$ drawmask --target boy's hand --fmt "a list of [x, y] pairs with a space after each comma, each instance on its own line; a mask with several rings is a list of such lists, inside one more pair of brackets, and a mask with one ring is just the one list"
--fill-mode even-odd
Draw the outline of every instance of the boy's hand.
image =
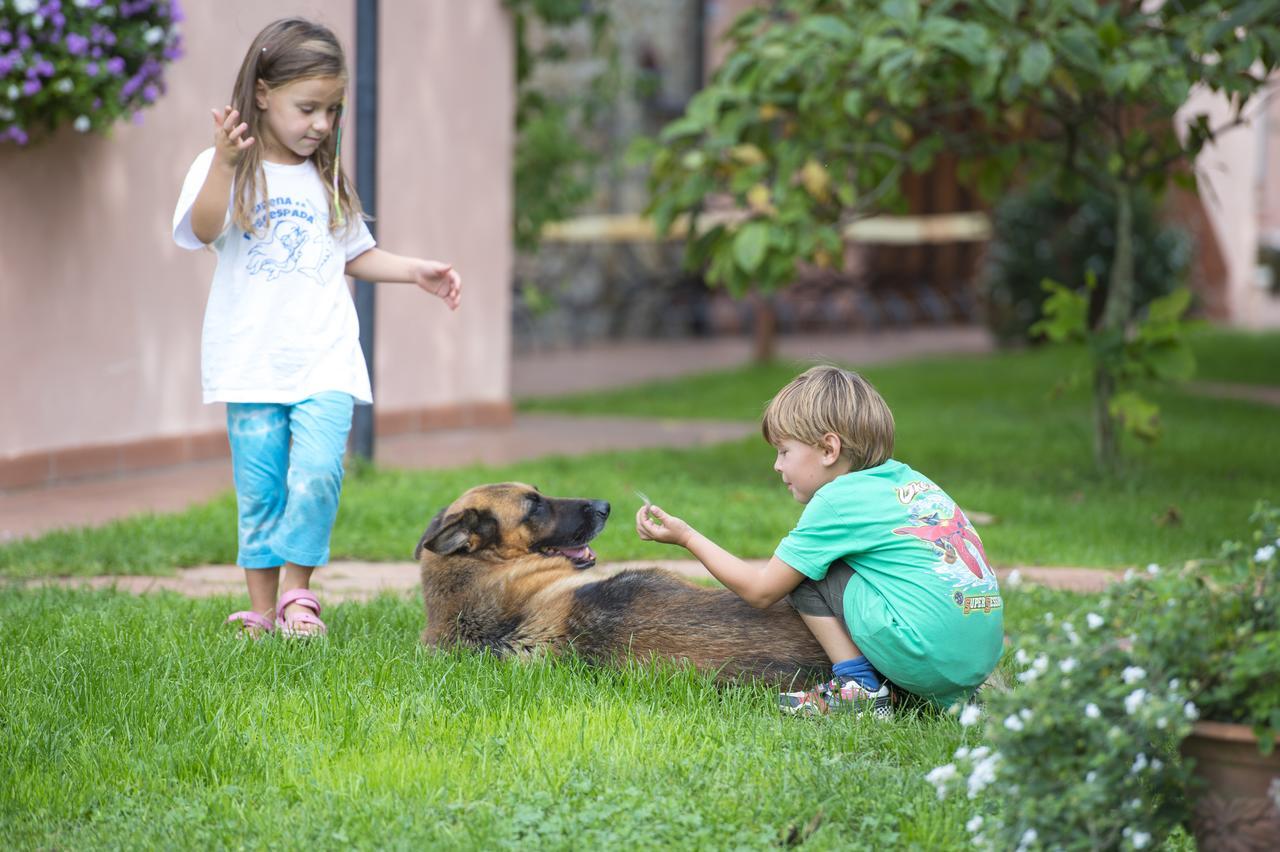
[[414, 282], [425, 291], [442, 299], [452, 310], [456, 310], [460, 303], [462, 280], [460, 275], [451, 265], [429, 260], [422, 260], [413, 268]]
[[215, 160], [228, 167], [235, 168], [245, 151], [253, 145], [255, 141], [253, 137], [241, 138], [248, 129], [247, 123], [239, 122], [239, 113], [228, 105], [222, 109], [213, 108], [212, 112], [215, 129], [214, 143], [215, 151]]
[[636, 529], [640, 539], [685, 546], [693, 531], [692, 527], [679, 518], [668, 514], [656, 505], [646, 504], [639, 509], [636, 516]]

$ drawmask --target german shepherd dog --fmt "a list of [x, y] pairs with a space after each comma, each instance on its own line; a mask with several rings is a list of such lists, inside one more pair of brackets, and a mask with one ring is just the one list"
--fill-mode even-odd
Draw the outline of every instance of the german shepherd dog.
[[616, 664], [627, 658], [684, 661], [723, 680], [756, 679], [786, 685], [822, 674], [830, 665], [820, 646], [786, 601], [763, 610], [754, 609], [728, 590], [701, 587], [663, 569], [599, 568], [589, 542], [604, 528], [611, 505], [601, 500], [550, 498], [525, 483], [504, 483], [473, 487], [434, 517], [414, 551], [420, 565], [427, 624], [421, 640], [436, 647], [462, 646], [489, 650], [498, 656], [572, 652], [598, 665]]

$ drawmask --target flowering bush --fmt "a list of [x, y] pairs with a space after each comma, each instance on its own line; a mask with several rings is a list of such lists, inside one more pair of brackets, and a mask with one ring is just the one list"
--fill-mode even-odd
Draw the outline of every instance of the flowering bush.
[[1178, 756], [1178, 748], [1197, 718], [1249, 724], [1257, 730], [1265, 751], [1280, 728], [1280, 678], [1275, 677], [1275, 661], [1280, 658], [1280, 566], [1277, 533], [1280, 511], [1260, 503], [1252, 518], [1256, 528], [1252, 544], [1226, 543], [1219, 558], [1168, 570], [1154, 564], [1112, 586], [1103, 596], [1066, 615], [1046, 614], [1038, 629], [1018, 640], [1016, 686], [960, 711], [961, 725], [982, 732], [982, 746], [961, 746], [953, 762], [934, 769], [927, 777], [942, 797], [959, 793], [974, 799], [975, 815], [968, 826], [978, 846], [1003, 849], [1060, 848], [1149, 848], [1159, 844], [1185, 817], [1190, 769]]
[[80, 132], [106, 129], [122, 116], [140, 117], [140, 109], [156, 100], [164, 90], [163, 66], [181, 55], [181, 40], [175, 25], [183, 18], [175, 0], [0, 0], [0, 141], [25, 145], [38, 130], [51, 130], [69, 121]]

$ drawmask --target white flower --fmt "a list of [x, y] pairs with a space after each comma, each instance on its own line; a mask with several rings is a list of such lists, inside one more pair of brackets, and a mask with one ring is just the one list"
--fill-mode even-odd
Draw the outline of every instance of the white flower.
[[1101, 714], [1097, 705], [1093, 703], [1088, 703], [1085, 708], [1085, 713], [1086, 717], [1093, 719], [1099, 718]]
[[1004, 721], [1004, 727], [1012, 731], [1018, 732], [1024, 729], [1023, 721], [1015, 715], [1009, 715]]
[[1134, 666], [1128, 666], [1122, 672], [1122, 678], [1126, 685], [1131, 685], [1141, 680], [1146, 677], [1146, 671], [1140, 667]]
[[1161, 760], [1157, 758], [1150, 760], [1150, 765], [1152, 770], [1156, 772], [1160, 771], [1163, 767], [1163, 764]]
[[1059, 668], [1062, 673], [1068, 674], [1075, 670], [1078, 666], [1078, 661], [1074, 658], [1067, 658], [1059, 663]]
[[1147, 691], [1140, 688], [1127, 695], [1124, 701], [1126, 712], [1130, 715], [1135, 714], [1147, 697]]
[[0, 120], [6, 121], [13, 120], [15, 113], [8, 107], [4, 106], [0, 106]]
[[1091, 784], [1095, 782], [1097, 778], [1097, 773], [1095, 770], [1091, 770], [1086, 774], [1085, 779], [1086, 783]]
[[961, 713], [960, 718], [960, 722], [962, 726], [967, 727], [977, 723], [981, 716], [981, 709], [976, 705], [967, 705]]
[[1055, 617], [1052, 612], [1045, 612], [1043, 618], [1044, 622], [1049, 625], [1054, 624]]
[[65, 77], [60, 79], [54, 84], [54, 88], [61, 93], [71, 93], [74, 89], [74, 80]]
[[33, 15], [30, 22], [33, 30], [37, 30], [41, 29], [46, 20], [42, 14], [36, 13], [38, 14]]
[[40, 0], [14, 0], [13, 6], [18, 14], [30, 14], [36, 12], [39, 8]]
[[1033, 715], [1032, 711], [1028, 708], [1024, 708], [1018, 711], [1019, 717], [1025, 721], [1029, 721]]
[[1015, 661], [1022, 666], [1026, 666], [1030, 661], [1029, 655], [1025, 649], [1019, 648], [1015, 654]]
[[1126, 570], [1123, 576], [1123, 581], [1127, 582], [1132, 580], [1136, 576], [1136, 572], [1131, 568]]
[[1024, 832], [1019, 841], [1018, 850], [1024, 850], [1028, 849], [1035, 843], [1038, 838], [1038, 834], [1035, 829], [1029, 828]]
[[967, 758], [970, 753], [970, 749], [966, 746], [961, 746], [955, 751], [954, 756], [956, 759], [961, 760]]
[[1012, 587], [1021, 584], [1022, 578], [1019, 569], [1013, 569], [1008, 575], [1006, 579], [1006, 584]]
[[1138, 831], [1133, 833], [1130, 838], [1130, 840], [1135, 849], [1143, 849], [1148, 845], [1151, 839], [1150, 833]]
[[992, 752], [988, 746], [980, 746], [980, 747], [973, 749], [970, 755], [974, 760], [983, 760]]
[[1043, 654], [1036, 657], [1032, 664], [1032, 668], [1038, 672], [1043, 673], [1047, 670], [1049, 664], [1049, 660], [1047, 656]]
[[1158, 574], [1160, 570], [1160, 566], [1155, 563], [1150, 563], [1146, 568], [1146, 572], [1150, 575], [1154, 576]]
[[1017, 679], [1024, 683], [1030, 683], [1037, 679], [1039, 675], [1039, 671], [1033, 668], [1030, 668], [1018, 674]]
[[89, 117], [85, 115], [80, 115], [74, 120], [73, 125], [74, 129], [82, 133], [87, 132], [91, 126], [91, 121]]
[[983, 823], [983, 817], [980, 815], [976, 815], [966, 822], [965, 828], [971, 833], [976, 833], [981, 827]]
[[1096, 630], [1105, 623], [1105, 619], [1096, 613], [1091, 612], [1086, 615], [1086, 621], [1090, 629]]
[[1273, 545], [1267, 545], [1258, 549], [1254, 556], [1254, 560], [1259, 563], [1268, 562], [1276, 554], [1276, 547]]
[[1130, 774], [1136, 774], [1142, 772], [1148, 767], [1149, 763], [1148, 759], [1144, 753], [1139, 753], [1135, 758], [1130, 770]]
[[997, 753], [980, 761], [975, 765], [968, 779], [968, 798], [973, 799], [996, 780], [996, 767], [999, 761], [999, 754]]
[[20, 94], [20, 90], [16, 84], [10, 84], [6, 93], [10, 100], [16, 100]]
[[153, 26], [144, 32], [143, 37], [146, 44], [153, 45], [163, 40], [165, 36], [165, 32], [163, 28], [159, 26]]
[[929, 772], [926, 776], [926, 780], [935, 787], [939, 800], [945, 799], [946, 793], [946, 788], [949, 781], [957, 775], [957, 770], [955, 764], [950, 763], [937, 767]]
[[1199, 714], [1195, 704], [1189, 701], [1184, 706], [1184, 714], [1186, 718], [1193, 721], [1197, 719]]

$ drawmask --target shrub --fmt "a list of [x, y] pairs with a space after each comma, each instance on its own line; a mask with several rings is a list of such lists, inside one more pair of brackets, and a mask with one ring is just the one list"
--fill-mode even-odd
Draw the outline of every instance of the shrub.
[[9, 0], [0, 4], [0, 141], [26, 145], [36, 134], [52, 131], [69, 122], [79, 132], [106, 130], [123, 116], [140, 117], [140, 110], [155, 101], [164, 91], [164, 66], [181, 55], [181, 40], [175, 25], [183, 19], [176, 0], [46, 0]]
[[[1083, 290], [1090, 273], [1101, 283], [1090, 295], [1089, 325], [1095, 324], [1105, 300], [1116, 243], [1114, 199], [1094, 192], [1076, 204], [1062, 199], [1048, 182], [1041, 182], [1006, 197], [993, 212], [993, 236], [979, 275], [988, 327], [1003, 345], [1039, 342], [1041, 337], [1030, 328], [1041, 316], [1046, 294], [1040, 285], [1046, 277], [1076, 290]], [[1155, 204], [1149, 195], [1137, 194], [1133, 208], [1135, 299], [1131, 314], [1136, 315], [1154, 299], [1172, 291], [1183, 281], [1190, 264], [1191, 244], [1182, 230], [1159, 223]]]

